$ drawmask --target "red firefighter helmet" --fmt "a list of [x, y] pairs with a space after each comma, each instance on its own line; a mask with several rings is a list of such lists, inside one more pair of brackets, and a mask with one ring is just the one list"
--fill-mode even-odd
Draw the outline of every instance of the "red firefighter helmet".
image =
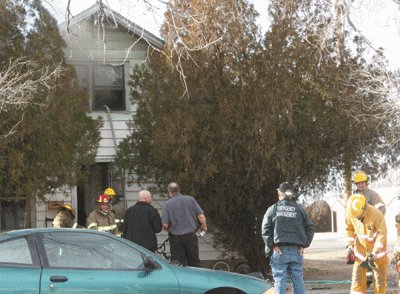
[[103, 194], [99, 196], [98, 197], [96, 201], [98, 204], [105, 203], [109, 203], [109, 197]]

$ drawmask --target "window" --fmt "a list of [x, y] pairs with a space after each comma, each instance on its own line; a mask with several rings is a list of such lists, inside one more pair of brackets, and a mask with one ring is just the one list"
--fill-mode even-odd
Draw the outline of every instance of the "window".
[[92, 106], [94, 110], [104, 110], [104, 105], [106, 105], [112, 110], [125, 110], [124, 80], [123, 70], [123, 66], [94, 66], [94, 94]]
[[95, 234], [68, 232], [43, 233], [43, 242], [50, 268], [51, 267], [89, 269], [110, 269], [114, 270], [123, 269], [144, 269], [142, 253], [127, 245], [115, 239]]
[[23, 229], [25, 225], [25, 201], [4, 200], [0, 202], [0, 229], [5, 231], [6, 230], [14, 230]]
[[122, 65], [118, 66], [108, 65], [75, 65], [79, 86], [82, 88], [87, 88], [89, 92], [91, 101], [90, 105], [92, 111], [106, 111], [105, 105], [108, 106], [111, 111], [126, 111], [125, 83], [124, 66]]
[[10, 263], [22, 265], [33, 265], [33, 263], [27, 239], [23, 238], [17, 238], [19, 239], [8, 240], [4, 242], [0, 243], [0, 263]]

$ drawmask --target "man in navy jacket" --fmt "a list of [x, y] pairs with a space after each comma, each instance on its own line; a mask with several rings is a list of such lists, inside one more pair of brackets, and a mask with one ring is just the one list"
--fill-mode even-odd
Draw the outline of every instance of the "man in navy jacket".
[[287, 275], [289, 274], [293, 284], [293, 293], [301, 294], [305, 294], [305, 290], [303, 278], [303, 256], [304, 248], [309, 247], [314, 236], [315, 228], [311, 219], [302, 207], [292, 200], [293, 188], [290, 183], [286, 182], [279, 185], [278, 192], [279, 201], [275, 204], [268, 208], [263, 220], [262, 227], [262, 236], [266, 246], [266, 256], [272, 252], [270, 263], [276, 288], [280, 294], [286, 293], [286, 289]]

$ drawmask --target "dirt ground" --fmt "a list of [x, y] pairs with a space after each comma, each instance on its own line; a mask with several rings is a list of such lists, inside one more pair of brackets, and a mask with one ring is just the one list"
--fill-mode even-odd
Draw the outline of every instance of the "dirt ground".
[[[347, 265], [345, 256], [344, 258], [328, 259], [305, 259], [304, 264], [304, 278], [306, 286], [306, 293], [350, 293], [352, 269], [352, 265]], [[387, 293], [393, 294], [396, 293], [400, 293], [400, 289], [397, 285], [397, 273], [395, 270], [393, 265], [388, 264], [387, 269]], [[367, 293], [374, 293], [373, 289], [368, 289]], [[287, 292], [291, 294], [291, 291]]]
[[[315, 251], [306, 249], [304, 257], [304, 277], [306, 293], [315, 294], [350, 294], [352, 270], [353, 266], [348, 264], [346, 260], [346, 253], [344, 249], [337, 250], [326, 249], [328, 250], [319, 250]], [[387, 294], [400, 294], [400, 288], [398, 287], [397, 274], [393, 265], [388, 264], [387, 269]], [[212, 268], [216, 261], [209, 264], [205, 263], [203, 266], [208, 268]], [[231, 268], [231, 272], [235, 265], [227, 261]], [[366, 293], [374, 293], [373, 289], [369, 288]], [[287, 293], [293, 293], [289, 282], [289, 288]]]
[[[346, 256], [343, 255], [343, 250], [324, 257], [328, 258], [323, 258], [319, 255], [309, 254], [305, 253], [304, 266], [304, 277], [306, 293], [315, 294], [350, 294], [352, 270], [353, 266], [346, 263]], [[397, 285], [397, 273], [395, 270], [393, 265], [388, 264], [387, 269], [387, 294], [400, 294], [400, 289]], [[212, 268], [215, 261], [211, 263], [202, 265], [208, 268]], [[289, 282], [288, 290], [287, 293], [293, 293]], [[369, 288], [366, 293], [374, 293], [373, 289]], [[235, 264], [230, 264], [231, 268], [234, 268]], [[226, 270], [224, 268], [220, 270]]]

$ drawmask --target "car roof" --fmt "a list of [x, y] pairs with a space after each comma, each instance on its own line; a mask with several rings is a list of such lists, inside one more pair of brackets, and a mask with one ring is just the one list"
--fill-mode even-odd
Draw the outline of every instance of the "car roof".
[[110, 235], [108, 234], [100, 231], [94, 230], [78, 229], [66, 228], [32, 228], [28, 229], [14, 230], [8, 231], [4, 231], [0, 233], [0, 237], [6, 236], [11, 237], [13, 237], [25, 235], [36, 233], [49, 232], [60, 232], [60, 231], [64, 232], [68, 231], [73, 232], [81, 232], [99, 234], [103, 234]]

